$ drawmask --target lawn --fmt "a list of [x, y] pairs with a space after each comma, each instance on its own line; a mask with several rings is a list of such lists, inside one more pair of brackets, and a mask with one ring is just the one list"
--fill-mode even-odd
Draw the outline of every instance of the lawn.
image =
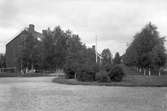
[[9, 72], [0, 72], [0, 77], [35, 77], [48, 76], [55, 76], [47, 73], [30, 73], [22, 74], [18, 72], [11, 73]]

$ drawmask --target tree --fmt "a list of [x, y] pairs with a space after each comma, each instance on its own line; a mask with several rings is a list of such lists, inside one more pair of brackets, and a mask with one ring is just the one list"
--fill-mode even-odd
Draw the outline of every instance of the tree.
[[77, 78], [78, 80], [85, 81], [91, 81], [95, 79], [95, 73], [97, 70], [96, 65], [96, 61], [95, 50], [92, 48], [87, 48], [80, 40], [79, 36], [75, 34], [73, 34], [69, 31], [66, 32], [67, 40], [67, 45], [66, 58], [64, 68], [65, 73], [66, 71], [67, 77], [68, 78]]
[[160, 71], [160, 68], [164, 66], [166, 62], [166, 57], [165, 50], [164, 46], [160, 45], [162, 46], [158, 45], [154, 47], [152, 53], [151, 58], [152, 56], [152, 65], [153, 69], [157, 70], [160, 77], [161, 74]]
[[30, 33], [28, 33], [28, 37], [27, 35], [24, 42], [22, 45], [21, 53], [18, 58], [19, 65], [22, 71], [22, 69], [33, 69], [35, 65], [36, 67], [38, 63], [37, 61], [41, 58], [38, 57], [38, 47], [37, 45], [39, 41]]
[[52, 31], [50, 29], [46, 30], [44, 34], [43, 33], [44, 39], [43, 37], [42, 44], [43, 44], [42, 47], [43, 47], [42, 54], [42, 62], [43, 60], [42, 64], [44, 65], [42, 65], [45, 70], [51, 70], [62, 69], [65, 63], [66, 54], [67, 50], [67, 37], [64, 31], [58, 26]]
[[106, 71], [109, 71], [111, 67], [112, 63], [112, 55], [109, 49], [104, 49], [101, 54], [102, 56], [102, 66], [104, 67]]
[[6, 62], [5, 55], [4, 54], [0, 54], [0, 68], [5, 68], [6, 67], [6, 63], [5, 60]]
[[55, 44], [54, 48], [54, 52], [55, 54], [53, 59], [55, 60], [53, 60], [55, 63], [55, 68], [57, 68], [62, 69], [64, 64], [65, 64], [65, 60], [67, 53], [66, 55], [67, 51], [67, 39], [68, 39], [66, 35], [62, 29], [61, 31], [61, 29], [59, 26], [55, 28], [53, 32], [54, 46]]
[[113, 63], [116, 64], [120, 64], [121, 62], [121, 58], [118, 52], [115, 54], [114, 60], [113, 58]]
[[70, 78], [74, 78], [75, 75], [78, 69], [79, 65], [79, 64], [83, 64], [85, 62], [84, 59], [84, 55], [86, 47], [82, 45], [82, 41], [81, 43], [79, 36], [74, 34], [71, 34], [68, 32], [66, 33], [68, 38], [67, 41], [67, 49], [65, 61], [64, 69], [67, 74], [68, 77]]
[[138, 66], [138, 60], [137, 62], [138, 56], [137, 51], [135, 49], [132, 45], [128, 47], [125, 54], [124, 53], [123, 60], [124, 64], [128, 65], [129, 66]]
[[50, 70], [53, 69], [54, 65], [54, 63], [53, 58], [55, 54], [54, 53], [54, 49], [55, 45], [54, 47], [54, 42], [52, 34], [52, 33], [49, 29], [47, 30], [43, 33], [42, 44], [42, 69], [46, 70]]
[[[164, 38], [162, 37], [160, 37], [158, 30], [157, 32], [157, 27], [150, 22], [150, 23], [145, 26], [141, 31], [141, 32], [136, 34], [134, 37], [134, 39], [131, 44], [127, 49], [126, 51], [125, 58], [128, 58], [127, 63], [130, 63], [134, 65], [139, 68], [144, 70], [144, 75], [147, 69], [148, 71], [149, 69], [149, 75], [151, 74], [150, 69], [153, 70], [154, 68], [152, 67], [157, 66], [156, 64], [160, 62], [162, 60], [160, 59], [154, 59], [160, 57], [155, 55], [160, 55], [159, 52], [156, 47], [160, 47], [158, 49], [161, 47], [163, 49], [164, 49]], [[165, 50], [161, 50], [161, 55], [164, 60], [163, 56], [164, 57], [167, 57], [163, 55], [166, 53], [165, 52]], [[165, 64], [163, 63], [164, 64], [160, 65], [161, 67]], [[159, 62], [155, 62], [155, 60], [158, 61], [160, 61]]]

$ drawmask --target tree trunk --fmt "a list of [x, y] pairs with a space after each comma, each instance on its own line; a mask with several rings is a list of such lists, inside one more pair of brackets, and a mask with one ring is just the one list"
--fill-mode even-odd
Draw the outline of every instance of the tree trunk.
[[26, 67], [26, 73], [28, 73], [28, 67]]
[[151, 72], [149, 67], [149, 76], [151, 76]]
[[21, 66], [21, 74], [23, 74], [23, 71], [22, 62], [20, 68]]
[[159, 69], [159, 76], [161, 76], [161, 73]]
[[138, 67], [136, 67], [137, 73], [138, 71]]
[[146, 69], [144, 67], [144, 77], [146, 74]]
[[75, 72], [74, 77], [76, 79], [77, 79], [76, 74]]
[[31, 70], [35, 69], [33, 67], [33, 63], [31, 66]]
[[141, 68], [139, 68], [139, 72], [141, 72]]

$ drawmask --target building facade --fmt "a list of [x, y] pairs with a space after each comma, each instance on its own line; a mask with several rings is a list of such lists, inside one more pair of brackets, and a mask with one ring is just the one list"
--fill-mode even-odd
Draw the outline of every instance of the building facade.
[[21, 50], [23, 46], [24, 48], [25, 41], [29, 34], [30, 34], [34, 35], [32, 36], [36, 38], [41, 37], [42, 34], [36, 31], [35, 30], [35, 26], [32, 24], [30, 24], [28, 28], [25, 29], [20, 33], [13, 39], [6, 44], [6, 67], [9, 68], [17, 68], [15, 69], [19, 70], [18, 68], [20, 67], [18, 63], [18, 59], [21, 53]]

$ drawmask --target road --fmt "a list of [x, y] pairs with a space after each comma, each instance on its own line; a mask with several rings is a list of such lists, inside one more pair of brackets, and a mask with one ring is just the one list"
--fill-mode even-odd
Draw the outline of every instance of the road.
[[12, 78], [0, 78], [0, 111], [167, 111], [167, 88], [163, 88], [137, 87], [118, 87], [96, 86], [92, 86], [70, 85], [66, 85], [54, 83], [50, 82], [54, 77], [45, 77], [23, 78]]

